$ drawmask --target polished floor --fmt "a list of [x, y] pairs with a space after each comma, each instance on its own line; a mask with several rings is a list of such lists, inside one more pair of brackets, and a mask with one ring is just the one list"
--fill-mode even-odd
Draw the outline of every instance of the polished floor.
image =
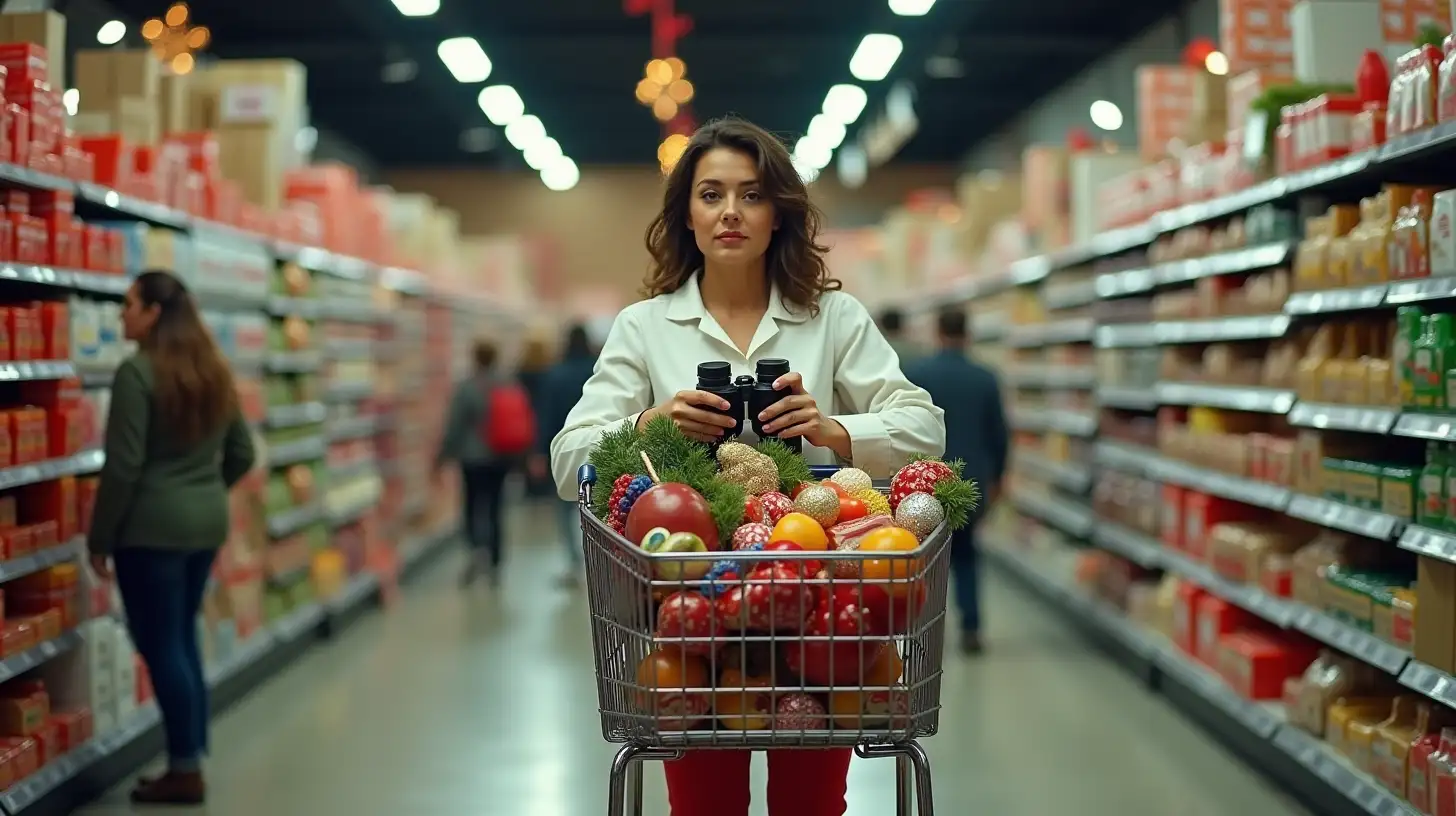
[[[606, 773], [613, 749], [600, 740], [584, 599], [555, 586], [561, 550], [545, 529], [514, 548], [503, 589], [456, 587], [457, 558], [443, 559], [409, 588], [391, 613], [371, 615], [236, 706], [216, 724], [209, 770], [211, 805], [197, 812], [220, 816], [335, 814], [438, 816], [600, 816], [605, 813]], [[942, 816], [966, 814], [1119, 816], [1174, 813], [1184, 816], [1305, 814], [1302, 810], [1092, 648], [1035, 600], [989, 574], [987, 583], [988, 653], [971, 663], [948, 654], [941, 734], [926, 742], [934, 764], [937, 808]], [[849, 816], [893, 814], [893, 762], [857, 760], [852, 772]], [[648, 769], [647, 815], [667, 815], [660, 769]], [[82, 813], [103, 816], [132, 812], [121, 789]], [[518, 533], [534, 525], [524, 516], [513, 520]], [[764, 785], [759, 764], [755, 791]]]

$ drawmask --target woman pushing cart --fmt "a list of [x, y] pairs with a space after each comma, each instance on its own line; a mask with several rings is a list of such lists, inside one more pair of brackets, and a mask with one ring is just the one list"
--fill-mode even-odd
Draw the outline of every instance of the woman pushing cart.
[[[731, 553], [742, 582], [732, 587], [700, 556], [652, 553], [614, 531], [589, 511], [595, 477], [586, 462], [602, 438], [666, 417], [691, 440], [717, 445], [733, 432], [802, 446], [804, 458], [817, 466], [840, 461], [881, 480], [915, 458], [940, 456], [945, 436], [942, 411], [901, 373], [898, 359], [862, 305], [829, 276], [818, 235], [820, 216], [781, 142], [755, 125], [731, 119], [708, 124], [696, 133], [666, 181], [663, 209], [646, 234], [653, 260], [644, 300], [619, 313], [580, 401], [551, 445], [552, 470], [564, 498], [580, 498], [604, 737], [625, 744], [613, 765], [609, 815], [641, 811], [641, 760], [663, 760], [673, 816], [747, 816], [749, 751], [767, 750], [770, 773], [768, 799], [771, 816], [844, 816], [847, 769], [853, 755], [899, 757], [900, 813], [909, 814], [912, 767], [921, 816], [933, 813], [928, 761], [915, 739], [936, 731], [947, 568], [945, 523], [920, 532], [913, 548], [888, 547], [882, 552], [765, 550]], [[728, 361], [726, 368], [749, 376], [751, 395], [736, 400], [732, 388], [679, 389], [699, 378], [704, 361]], [[711, 598], [712, 612], [703, 619], [698, 598]], [[789, 359], [793, 370], [772, 366]]]

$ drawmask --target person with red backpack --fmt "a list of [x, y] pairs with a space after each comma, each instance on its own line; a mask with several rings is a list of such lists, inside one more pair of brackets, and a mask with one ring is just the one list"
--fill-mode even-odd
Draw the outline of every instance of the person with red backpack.
[[455, 387], [435, 464], [438, 474], [448, 462], [457, 462], [462, 476], [463, 535], [469, 547], [469, 558], [461, 580], [463, 586], [473, 583], [484, 571], [493, 587], [498, 585], [503, 557], [504, 519], [503, 492], [506, 479], [536, 447], [536, 421], [529, 394], [517, 379], [497, 370], [498, 351], [492, 343], [481, 340], [474, 347], [475, 370]]

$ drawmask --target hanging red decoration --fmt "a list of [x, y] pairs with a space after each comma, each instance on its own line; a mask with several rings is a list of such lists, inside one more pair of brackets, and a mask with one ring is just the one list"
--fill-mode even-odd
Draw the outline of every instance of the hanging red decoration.
[[1207, 37], [1198, 37], [1187, 44], [1183, 51], [1183, 58], [1184, 64], [1190, 67], [1203, 68], [1209, 55], [1217, 51], [1217, 45]]
[[1072, 127], [1067, 131], [1066, 143], [1067, 149], [1074, 153], [1087, 151], [1093, 149], [1097, 143], [1086, 129], [1081, 127]]
[[[651, 16], [652, 52], [655, 59], [663, 60], [678, 56], [678, 41], [692, 31], [693, 21], [689, 15], [676, 13], [675, 0], [623, 0], [624, 13], [630, 17]], [[697, 127], [689, 105], [686, 101], [675, 105], [676, 111], [663, 122], [663, 136], [681, 133], [690, 134]]]

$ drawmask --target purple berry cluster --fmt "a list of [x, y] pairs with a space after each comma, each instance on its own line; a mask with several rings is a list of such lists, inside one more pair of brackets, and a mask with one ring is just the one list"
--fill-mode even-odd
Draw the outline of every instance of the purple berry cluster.
[[616, 509], [624, 518], [629, 514], [634, 504], [653, 484], [650, 476], [638, 475], [629, 483], [625, 492], [619, 500]]

